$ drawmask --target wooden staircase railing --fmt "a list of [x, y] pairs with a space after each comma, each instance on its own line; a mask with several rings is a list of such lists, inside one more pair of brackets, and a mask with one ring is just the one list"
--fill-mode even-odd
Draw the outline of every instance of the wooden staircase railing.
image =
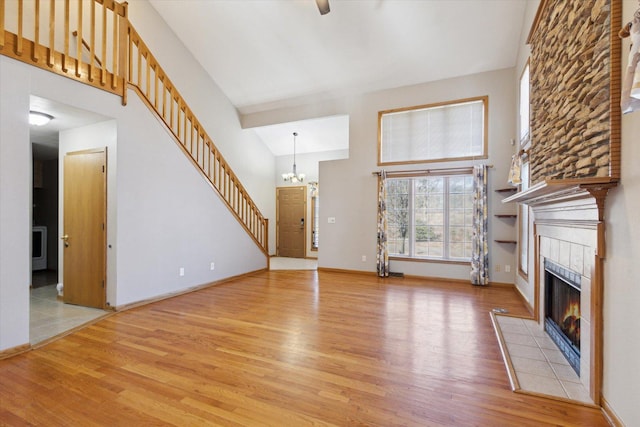
[[203, 127], [132, 26], [130, 26], [129, 37], [129, 59], [128, 80], [130, 85], [134, 86], [150, 108], [160, 117], [185, 153], [217, 191], [235, 216], [263, 250], [267, 253], [268, 245], [268, 220], [263, 216], [206, 132]]
[[[0, 54], [4, 55], [121, 96], [126, 105], [127, 87], [133, 88], [149, 108], [160, 118], [183, 151], [216, 191], [236, 218], [264, 253], [268, 256], [268, 220], [264, 217], [189, 107], [128, 20], [127, 4], [109, 0], [80, 0], [71, 4], [70, 0], [0, 0]], [[40, 28], [47, 28], [47, 32], [41, 33]]]
[[[125, 94], [126, 50], [128, 29], [127, 6], [111, 0], [79, 1], [72, 8], [70, 0], [33, 0], [26, 2], [22, 0], [0, 0], [0, 54], [4, 55], [58, 74], [80, 81], [121, 96]], [[85, 28], [89, 38], [89, 61], [84, 61], [82, 55], [82, 41]], [[74, 30], [77, 34], [75, 42], [71, 39]], [[97, 66], [97, 57], [104, 66]], [[41, 32], [41, 27], [48, 30]]]

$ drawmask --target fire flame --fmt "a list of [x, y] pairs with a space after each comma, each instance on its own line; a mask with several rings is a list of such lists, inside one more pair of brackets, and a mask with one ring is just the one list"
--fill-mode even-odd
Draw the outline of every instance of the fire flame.
[[565, 312], [563, 317], [562, 328], [566, 335], [571, 339], [578, 343], [580, 342], [580, 308], [579, 303], [571, 303]]

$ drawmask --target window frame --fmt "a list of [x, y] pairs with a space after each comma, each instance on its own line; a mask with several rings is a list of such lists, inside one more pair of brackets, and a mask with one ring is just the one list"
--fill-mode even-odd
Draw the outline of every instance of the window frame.
[[[528, 151], [531, 145], [531, 129], [530, 124], [531, 120], [530, 97], [531, 93], [530, 76], [530, 62], [528, 59], [519, 78], [518, 118], [519, 116], [520, 152], [518, 154], [521, 158], [521, 182], [519, 186], [519, 191], [524, 191], [530, 187], [530, 162], [528, 156]], [[519, 204], [518, 209], [518, 273], [523, 279], [528, 280], [529, 270], [529, 255], [530, 231], [529, 226], [531, 215], [528, 205], [523, 204]], [[527, 119], [523, 121], [523, 93], [524, 79], [527, 74], [529, 77], [527, 84]], [[527, 123], [527, 131], [523, 132], [522, 127], [523, 123]]]
[[[518, 232], [519, 236], [518, 243], [518, 272], [524, 279], [528, 279], [529, 269], [529, 228], [530, 210], [528, 205], [524, 204], [520, 204], [518, 207]], [[521, 178], [520, 191], [524, 191], [529, 188], [530, 180], [530, 163], [528, 158], [523, 160], [521, 171], [527, 171], [526, 174], [522, 174]]]
[[[420, 105], [380, 111], [378, 113], [378, 130], [377, 153], [377, 162], [378, 166], [401, 165], [455, 161], [464, 161], [488, 158], [488, 131], [489, 109], [489, 98], [487, 94], [483, 96], [473, 97]], [[482, 153], [478, 155], [457, 157], [451, 157], [428, 159], [415, 159], [399, 161], [383, 161], [382, 156], [382, 124], [383, 116], [387, 114], [392, 114], [410, 111], [428, 109], [467, 103], [481, 101], [483, 104], [483, 110]]]
[[[461, 168], [459, 169], [446, 169], [434, 171], [426, 171], [388, 172], [387, 180], [398, 179], [407, 179], [411, 180], [411, 189], [407, 209], [410, 213], [409, 223], [411, 231], [408, 238], [409, 254], [395, 254], [389, 253], [389, 259], [414, 262], [429, 262], [468, 265], [471, 258], [450, 257], [450, 215], [451, 211], [450, 204], [450, 197], [449, 178], [462, 176], [467, 177], [473, 177], [473, 168]], [[443, 196], [443, 258], [411, 255], [414, 251], [416, 222], [415, 217], [415, 194], [413, 190], [415, 187], [414, 180], [429, 177], [444, 177], [443, 188], [447, 189]], [[386, 196], [390, 197], [388, 191]]]
[[[519, 130], [520, 148], [525, 149], [529, 147], [531, 138], [530, 137], [531, 128], [530, 126], [531, 118], [530, 97], [531, 93], [530, 78], [530, 63], [528, 59], [519, 78], [519, 105], [518, 103]], [[522, 91], [523, 87], [523, 81], [525, 74], [529, 76], [527, 83], [527, 108], [526, 110], [527, 116], [526, 120], [523, 120], [523, 105], [522, 101], [523, 93]], [[523, 125], [526, 122], [526, 132], [523, 133]]]

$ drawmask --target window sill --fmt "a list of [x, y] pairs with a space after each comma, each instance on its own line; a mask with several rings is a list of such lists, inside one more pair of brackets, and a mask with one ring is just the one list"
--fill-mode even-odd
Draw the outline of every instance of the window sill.
[[393, 256], [389, 256], [389, 260], [402, 261], [413, 262], [436, 263], [446, 264], [463, 265], [469, 265], [471, 260], [454, 260], [431, 258], [419, 258], [409, 257]]

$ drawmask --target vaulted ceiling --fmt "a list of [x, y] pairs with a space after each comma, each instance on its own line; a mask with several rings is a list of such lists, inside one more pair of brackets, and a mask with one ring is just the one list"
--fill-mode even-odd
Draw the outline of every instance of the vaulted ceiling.
[[286, 100], [314, 96], [335, 97], [403, 86], [514, 66], [527, 0], [330, 0], [331, 12], [321, 16], [313, 0], [149, 0], [153, 6], [217, 83], [242, 114], [269, 109]]
[[[320, 15], [315, 0], [149, 0], [152, 5], [197, 59], [242, 115], [302, 104], [318, 99], [324, 100], [471, 74], [514, 66], [527, 2], [533, 0], [330, 0], [331, 13]], [[265, 129], [255, 128], [258, 135], [276, 156], [292, 152], [291, 129], [300, 133], [297, 149], [299, 153], [348, 148], [348, 120], [325, 118], [319, 129], [317, 121], [271, 126]]]

